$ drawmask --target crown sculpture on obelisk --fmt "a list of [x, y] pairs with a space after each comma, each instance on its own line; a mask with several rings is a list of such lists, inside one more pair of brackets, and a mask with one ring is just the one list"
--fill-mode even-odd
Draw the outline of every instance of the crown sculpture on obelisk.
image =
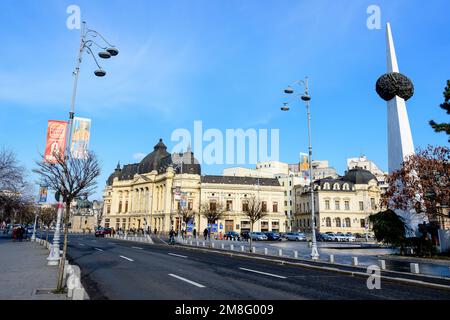
[[[388, 22], [386, 31], [387, 37], [387, 73], [380, 77], [376, 84], [376, 91], [381, 98], [387, 102], [388, 141], [388, 168], [390, 174], [395, 171], [401, 168], [403, 162], [409, 156], [414, 154], [414, 146], [405, 102], [414, 95], [414, 87], [411, 80], [399, 72], [393, 39], [390, 25]], [[418, 224], [426, 220], [425, 215], [416, 213], [412, 207], [410, 210], [402, 210], [396, 209], [395, 212], [404, 219], [407, 226], [413, 231], [417, 230]], [[413, 234], [409, 233], [410, 237]]]

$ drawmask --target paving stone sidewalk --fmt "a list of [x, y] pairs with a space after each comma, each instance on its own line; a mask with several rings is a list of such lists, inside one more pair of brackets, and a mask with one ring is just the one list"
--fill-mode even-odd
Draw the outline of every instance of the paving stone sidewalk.
[[49, 251], [44, 247], [34, 242], [25, 241], [21, 242], [13, 242], [11, 238], [0, 235], [0, 300], [67, 300], [66, 294], [36, 294], [36, 290], [55, 288], [57, 277], [57, 266], [47, 266], [47, 258]]

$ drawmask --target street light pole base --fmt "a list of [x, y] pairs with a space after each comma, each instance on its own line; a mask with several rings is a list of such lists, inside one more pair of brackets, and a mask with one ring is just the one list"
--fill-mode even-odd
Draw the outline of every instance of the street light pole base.
[[49, 256], [47, 258], [49, 267], [50, 266], [55, 266], [59, 265], [60, 259], [60, 253], [59, 246], [52, 245]]
[[313, 245], [311, 256], [312, 260], [318, 260], [319, 258], [319, 256], [317, 248], [314, 246]]

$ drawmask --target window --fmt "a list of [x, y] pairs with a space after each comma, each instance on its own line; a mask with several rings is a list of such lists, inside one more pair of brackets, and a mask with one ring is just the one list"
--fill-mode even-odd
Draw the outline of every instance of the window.
[[110, 214], [111, 212], [111, 206], [109, 205], [107, 205], [107, 214]]
[[360, 211], [364, 211], [364, 205], [363, 201], [359, 201], [359, 209]]
[[372, 198], [370, 199], [371, 203], [371, 208], [372, 210], [376, 210], [377, 208], [376, 204], [375, 203], [375, 198]]
[[232, 200], [227, 200], [226, 203], [226, 211], [232, 211]]
[[289, 186], [292, 186], [292, 181], [289, 181]]
[[287, 191], [284, 191], [284, 195], [287, 196]]
[[325, 208], [326, 210], [330, 210], [330, 200], [325, 200]]
[[326, 227], [331, 227], [331, 218], [327, 217], [326, 220]]
[[188, 203], [188, 210], [193, 210], [193, 203], [194, 202], [190, 201]]
[[181, 210], [181, 202], [179, 201], [177, 201], [177, 209], [180, 210]]
[[287, 201], [284, 201], [284, 205], [287, 206]]
[[212, 201], [210, 203], [210, 210], [212, 211], [216, 211], [217, 207], [216, 202]]
[[311, 211], [310, 210], [309, 202], [307, 202], [307, 212]]
[[344, 202], [345, 204], [345, 210], [350, 210], [350, 203], [348, 200]]
[[128, 201], [126, 201], [125, 204], [125, 208], [124, 212], [128, 212]]
[[336, 227], [341, 227], [341, 219], [340, 218], [336, 218]]
[[333, 187], [333, 190], [339, 190], [340, 188], [339, 189], [339, 184], [337, 183], [335, 183]]
[[268, 221], [261, 221], [261, 232], [265, 232], [269, 231], [269, 225]]
[[340, 203], [337, 199], [335, 202], [335, 210], [340, 210]]
[[344, 223], [344, 227], [350, 228], [351, 226], [351, 219], [347, 217], [346, 219], [345, 217]]
[[324, 190], [329, 190], [330, 188], [330, 184], [329, 183], [325, 183], [324, 186]]
[[243, 202], [242, 205], [242, 210], [243, 212], [247, 212], [248, 210], [248, 202]]
[[365, 219], [360, 219], [360, 226], [361, 228], [365, 228], [366, 222], [365, 224]]
[[273, 202], [273, 212], [278, 212], [278, 203], [277, 202]]
[[122, 212], [122, 201], [119, 202], [118, 213], [120, 213]]
[[343, 185], [343, 190], [349, 190], [349, 186], [347, 183]]
[[262, 212], [267, 212], [267, 203], [268, 202], [264, 201], [262, 203], [262, 210], [261, 208]]

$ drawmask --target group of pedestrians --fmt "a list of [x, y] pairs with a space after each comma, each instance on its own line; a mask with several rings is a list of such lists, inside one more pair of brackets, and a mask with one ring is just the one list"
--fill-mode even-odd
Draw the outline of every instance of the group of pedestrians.
[[26, 240], [28, 235], [27, 233], [27, 229], [21, 225], [12, 229], [12, 238], [14, 242], [17, 240], [21, 243], [24, 238]]

